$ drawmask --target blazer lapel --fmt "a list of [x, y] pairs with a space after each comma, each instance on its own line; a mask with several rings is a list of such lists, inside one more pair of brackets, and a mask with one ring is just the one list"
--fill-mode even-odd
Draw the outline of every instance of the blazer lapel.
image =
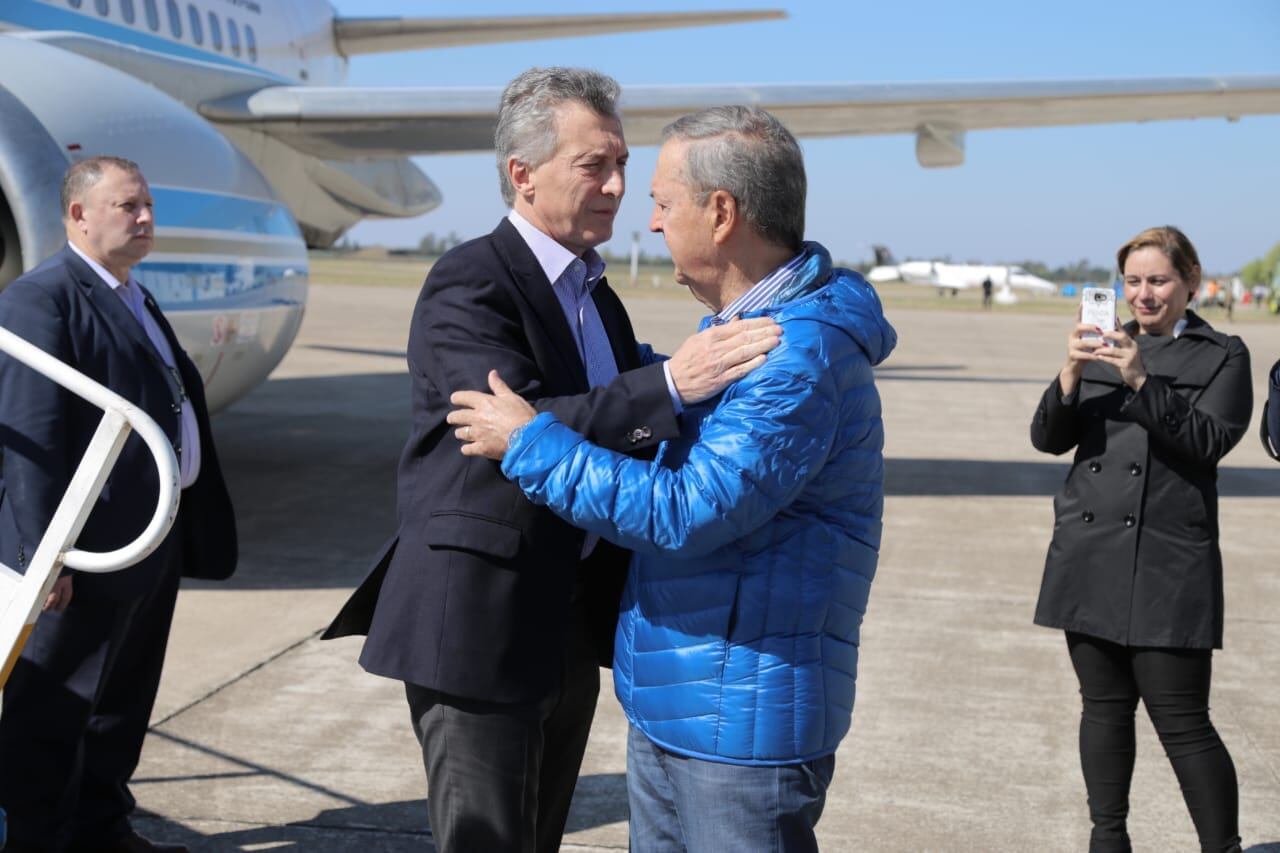
[[515, 283], [530, 303], [565, 365], [570, 371], [577, 385], [585, 390], [588, 386], [586, 371], [564, 313], [550, 283], [534, 255], [513, 225], [505, 217], [493, 233], [493, 238], [504, 254]]
[[124, 333], [156, 366], [165, 377], [169, 372], [161, 356], [149, 339], [144, 328], [120, 296], [104, 281], [73, 251], [67, 247], [68, 266], [75, 274], [81, 286], [85, 288], [89, 298], [115, 328]]

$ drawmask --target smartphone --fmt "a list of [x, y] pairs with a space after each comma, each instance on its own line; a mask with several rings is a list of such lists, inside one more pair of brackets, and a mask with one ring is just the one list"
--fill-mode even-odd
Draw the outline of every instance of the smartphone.
[[[1110, 331], [1116, 329], [1116, 308], [1115, 293], [1112, 288], [1096, 287], [1085, 287], [1083, 291], [1081, 317], [1081, 322], [1098, 327], [1105, 331]], [[1080, 336], [1084, 339], [1098, 339], [1102, 336], [1095, 332], [1085, 332]], [[1110, 341], [1105, 341], [1106, 345], [1111, 345]]]

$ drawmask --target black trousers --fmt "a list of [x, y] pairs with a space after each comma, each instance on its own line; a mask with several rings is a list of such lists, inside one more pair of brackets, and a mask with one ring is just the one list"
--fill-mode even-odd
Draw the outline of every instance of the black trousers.
[[474, 851], [514, 851], [518, 853], [550, 853], [559, 849], [599, 693], [599, 670], [580, 603], [576, 603], [564, 656], [561, 689], [537, 702], [511, 704], [468, 699], [405, 683], [413, 727], [421, 745], [428, 783], [428, 810], [434, 843], [439, 853], [470, 853]]
[[37, 849], [94, 848], [128, 834], [135, 801], [127, 785], [137, 765], [158, 688], [180, 577], [176, 563], [143, 598], [116, 600], [75, 592], [66, 611], [42, 613], [4, 691], [0, 723], [0, 804], [8, 813], [10, 842]]
[[1131, 848], [1126, 828], [1130, 786], [1135, 760], [1135, 709], [1141, 699], [1175, 772], [1204, 852], [1239, 851], [1237, 779], [1233, 763], [1209, 718], [1209, 702], [1212, 650], [1129, 647], [1067, 631], [1068, 650], [1079, 680], [1083, 706], [1079, 735], [1081, 760], [1092, 824], [1090, 853], [1127, 853]]

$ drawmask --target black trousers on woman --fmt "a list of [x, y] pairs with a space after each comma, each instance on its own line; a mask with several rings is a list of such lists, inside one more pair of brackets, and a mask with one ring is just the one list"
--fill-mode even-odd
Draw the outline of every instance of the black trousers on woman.
[[1178, 780], [1204, 853], [1239, 852], [1237, 779], [1233, 763], [1209, 718], [1212, 650], [1129, 647], [1067, 631], [1068, 650], [1080, 683], [1083, 706], [1079, 737], [1081, 760], [1092, 824], [1090, 853], [1128, 853], [1131, 848], [1126, 828], [1130, 787], [1135, 759], [1135, 712], [1138, 700], [1142, 700]]

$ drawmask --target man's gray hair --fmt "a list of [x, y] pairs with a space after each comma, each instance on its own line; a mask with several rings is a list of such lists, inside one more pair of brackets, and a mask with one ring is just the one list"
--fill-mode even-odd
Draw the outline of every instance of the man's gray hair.
[[516, 193], [507, 170], [507, 161], [513, 157], [533, 169], [551, 159], [555, 152], [558, 140], [556, 121], [556, 108], [567, 102], [579, 103], [603, 117], [618, 119], [616, 103], [620, 93], [619, 84], [612, 78], [593, 70], [563, 67], [531, 68], [518, 76], [507, 85], [502, 94], [495, 136], [495, 145], [502, 197], [509, 206], [514, 205]]
[[721, 106], [682, 117], [664, 128], [661, 135], [664, 142], [674, 139], [689, 143], [684, 164], [684, 182], [693, 193], [703, 199], [715, 190], [724, 190], [733, 196], [744, 219], [767, 241], [799, 252], [803, 242], [807, 185], [802, 152], [795, 138], [774, 116], [757, 107]]
[[60, 195], [61, 213], [64, 219], [68, 216], [69, 205], [74, 201], [82, 200], [87, 192], [100, 181], [108, 168], [114, 168], [141, 176], [141, 170], [135, 162], [121, 157], [105, 155], [98, 155], [77, 162], [70, 166], [64, 176], [61, 186]]

